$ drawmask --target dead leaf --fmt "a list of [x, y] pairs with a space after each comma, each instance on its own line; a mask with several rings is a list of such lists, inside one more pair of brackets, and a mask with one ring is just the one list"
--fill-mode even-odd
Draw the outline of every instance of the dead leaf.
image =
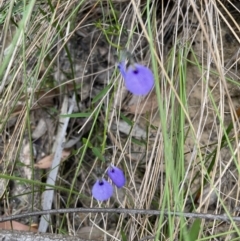
[[62, 158], [63, 160], [67, 158], [71, 153], [71, 152], [67, 150], [63, 150], [62, 153]]
[[16, 221], [8, 221], [0, 223], [0, 229], [10, 230], [27, 231], [37, 232], [39, 230], [36, 227], [32, 226], [25, 225]]
[[[104, 240], [104, 232], [99, 229], [95, 227], [86, 226], [86, 227], [79, 228], [81, 229], [77, 232], [78, 236], [84, 239], [99, 240]], [[109, 230], [106, 232], [112, 235], [114, 234], [114, 230]]]
[[131, 132], [131, 135], [135, 137], [136, 138], [141, 139], [143, 138], [144, 140], [147, 136], [147, 132], [143, 129], [137, 124], [136, 123], [133, 127], [129, 125], [129, 124], [124, 121], [119, 120], [121, 121], [116, 122], [118, 123], [114, 122], [112, 124], [112, 130], [117, 130], [127, 135]]
[[[41, 169], [46, 169], [51, 168], [53, 159], [55, 154], [54, 152], [53, 154], [51, 154], [47, 156], [46, 156], [35, 164], [34, 167]], [[70, 154], [72, 152], [65, 150], [62, 151], [62, 155], [61, 159], [62, 161], [66, 159]]]
[[37, 125], [34, 130], [32, 134], [32, 138], [34, 139], [38, 139], [43, 136], [46, 132], [48, 127], [46, 121], [46, 119], [44, 118], [40, 118], [40, 120], [39, 120]]
[[23, 142], [23, 144], [20, 155], [20, 161], [24, 164], [23, 169], [22, 167], [24, 174], [22, 174], [30, 180], [32, 177], [32, 169], [30, 168], [31, 162], [31, 147], [29, 142], [27, 141], [29, 140], [24, 139]]
[[152, 111], [158, 107], [157, 98], [156, 94], [157, 93], [153, 92], [148, 97], [143, 99], [143, 100], [138, 101], [140, 99], [133, 99], [134, 97], [130, 101], [126, 107], [124, 107], [124, 109], [133, 114], [144, 114], [147, 112]]

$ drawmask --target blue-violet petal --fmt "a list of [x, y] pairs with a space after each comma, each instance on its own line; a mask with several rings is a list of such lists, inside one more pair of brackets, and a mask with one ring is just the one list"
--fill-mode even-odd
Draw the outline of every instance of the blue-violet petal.
[[132, 93], [136, 95], [146, 95], [150, 92], [154, 85], [154, 77], [152, 72], [149, 68], [139, 64], [130, 65], [127, 70], [125, 70], [126, 68], [123, 62], [119, 63], [118, 67], [125, 81], [125, 85], [128, 90]]
[[113, 189], [112, 185], [103, 178], [98, 180], [97, 180], [92, 189], [92, 193], [93, 197], [99, 201], [104, 201], [109, 199], [113, 194]]
[[123, 187], [124, 186], [126, 181], [125, 176], [122, 170], [112, 165], [108, 168], [107, 173], [109, 177], [115, 185], [119, 188]]

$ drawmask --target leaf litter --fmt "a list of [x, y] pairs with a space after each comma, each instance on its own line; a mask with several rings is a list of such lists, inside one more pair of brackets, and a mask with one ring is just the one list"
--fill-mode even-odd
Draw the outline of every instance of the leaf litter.
[[[5, 174], [33, 181], [31, 184], [21, 183], [15, 180], [1, 182], [2, 195], [2, 206], [8, 207], [8, 214], [27, 212], [44, 208], [91, 207], [106, 205], [114, 207], [158, 209], [165, 183], [165, 162], [161, 132], [161, 119], [159, 115], [157, 95], [151, 84], [145, 96], [135, 96], [135, 89], [125, 85], [124, 81], [115, 69], [117, 50], [110, 43], [114, 43], [124, 46], [129, 42], [127, 47], [136, 58], [140, 66], [146, 66], [149, 54], [149, 46], [138, 25], [132, 30], [131, 21], [138, 23], [136, 18], [130, 12], [134, 11], [131, 3], [114, 1], [113, 3], [118, 12], [118, 20], [125, 26], [122, 34], [111, 28], [109, 22], [104, 23], [102, 29], [95, 23], [99, 20], [103, 21], [102, 11], [110, 13], [106, 4], [103, 8], [95, 8], [92, 2], [85, 3], [86, 9], [91, 9], [88, 16], [80, 10], [75, 23], [78, 27], [72, 31], [65, 28], [66, 36], [48, 43], [54, 46], [45, 59], [37, 78], [38, 84], [30, 88], [27, 93], [19, 88], [24, 82], [20, 72], [15, 76], [16, 86], [9, 87], [12, 74], [6, 82], [6, 93], [10, 89], [21, 97], [16, 103], [10, 99], [6, 103], [3, 98], [0, 103], [4, 113], [8, 117], [6, 122], [0, 123], [3, 130], [1, 142], [3, 149], [1, 169]], [[214, 187], [218, 189], [219, 193], [225, 190], [225, 202], [231, 206], [231, 212], [238, 203], [230, 201], [238, 196], [238, 188], [234, 188], [237, 181], [237, 173], [227, 146], [216, 150], [216, 156], [210, 175], [213, 185], [205, 184], [202, 176], [207, 174], [207, 168], [211, 167], [209, 154], [216, 148], [212, 143], [220, 140], [221, 129], [209, 93], [211, 93], [227, 124], [232, 122], [231, 114], [238, 108], [239, 87], [232, 81], [227, 81], [225, 86], [221, 76], [214, 73], [218, 68], [219, 62], [215, 61], [210, 62], [209, 54], [215, 46], [213, 40], [211, 48], [207, 43], [209, 39], [203, 33], [197, 14], [181, 5], [182, 10], [188, 18], [178, 16], [170, 18], [177, 10], [175, 3], [171, 0], [169, 4], [157, 6], [168, 14], [160, 15], [158, 21], [174, 27], [168, 29], [168, 33], [162, 28], [157, 34], [158, 42], [165, 37], [164, 50], [158, 49], [160, 54], [168, 54], [162, 59], [170, 58], [172, 49], [181, 51], [181, 45], [191, 42], [191, 47], [194, 53], [189, 53], [189, 61], [186, 76], [187, 88], [188, 114], [197, 136], [197, 140], [204, 156], [204, 165], [199, 159], [199, 153], [195, 152], [196, 141], [186, 130], [185, 143], [185, 170], [189, 170], [184, 177], [182, 185], [187, 189], [185, 211], [192, 208], [191, 198], [195, 198], [194, 204], [201, 211], [224, 213], [221, 206], [216, 208], [218, 200]], [[131, 240], [138, 240], [150, 234], [155, 235], [157, 228], [155, 222], [147, 217], [135, 217], [108, 215], [79, 214], [69, 216], [62, 225], [62, 217], [49, 217], [44, 227], [40, 225], [40, 230], [46, 231], [49, 224], [55, 229], [66, 228], [76, 234], [90, 229], [98, 235], [100, 229], [102, 237], [116, 237], [120, 239], [120, 228], [124, 227]], [[220, 26], [222, 34], [216, 35], [222, 41], [217, 41], [219, 50], [223, 55], [226, 74], [222, 73], [225, 77], [239, 81], [239, 35], [239, 30], [229, 28], [222, 20]], [[92, 188], [99, 176], [105, 176], [104, 170], [111, 163], [125, 171], [126, 185], [121, 189], [113, 188], [113, 195], [106, 204], [98, 202], [92, 198]], [[73, 113], [85, 113], [98, 110], [101, 117], [94, 122], [95, 115], [90, 118], [70, 118], [66, 124], [67, 118], [61, 118], [60, 113], [64, 103], [73, 104]], [[171, 88], [167, 85], [160, 69], [159, 73], [162, 78], [158, 79], [168, 112], [169, 127], [171, 122], [171, 106], [176, 99], [170, 100]], [[46, 182], [50, 177], [52, 186], [61, 186], [71, 191], [67, 193], [56, 189], [51, 197], [45, 193], [45, 198], [38, 197], [43, 193], [34, 181]], [[216, 26], [216, 20], [202, 15], [202, 20], [210, 37], [212, 24]], [[46, 217], [38, 217], [34, 220], [20, 220], [22, 225], [40, 224]], [[40, 46], [44, 43], [32, 33], [32, 48], [37, 48], [36, 43]], [[32, 129], [26, 128], [27, 103], [30, 108], [29, 120]], [[172, 76], [179, 80], [179, 69], [171, 67], [168, 71], [177, 71]], [[199, 70], [199, 65], [211, 66], [211, 71]], [[49, 26], [49, 22], [43, 19], [36, 20], [44, 26]], [[32, 61], [28, 67], [28, 73], [33, 72], [35, 66]], [[70, 140], [78, 140], [69, 145], [64, 151], [64, 145]], [[32, 93], [34, 95], [31, 103], [25, 99]], [[57, 167], [54, 179], [48, 175]], [[56, 155], [58, 160], [52, 170], [53, 160]], [[65, 128], [61, 135], [57, 134], [64, 124]], [[113, 89], [104, 90], [109, 84], [113, 84]], [[66, 15], [71, 12], [72, 6], [66, 9]], [[99, 96], [104, 96], [96, 102], [91, 101]], [[179, 36], [182, 42], [178, 43], [174, 36]], [[26, 52], [36, 54], [30, 47]], [[50, 39], [57, 32], [54, 27]], [[175, 89], [179, 90], [180, 84], [176, 82]], [[182, 25], [176, 25], [176, 20], [182, 21]], [[70, 102], [76, 94], [76, 103]], [[212, 225], [216, 233], [221, 230]], [[47, 207], [38, 206], [48, 202]], [[230, 174], [224, 169], [229, 166]], [[80, 136], [78, 132], [85, 125]], [[187, 120], [185, 125], [187, 130], [189, 124]], [[166, 59], [163, 64], [168, 68]], [[111, 41], [105, 36], [111, 35]], [[1, 51], [6, 51], [8, 44]], [[105, 159], [106, 164], [98, 159]], [[9, 104], [7, 112], [5, 103]], [[101, 110], [97, 109], [102, 102]], [[43, 168], [42, 174], [38, 168]], [[125, 22], [124, 16], [128, 16]], [[51, 169], [45, 172], [45, 168]], [[226, 231], [230, 226], [226, 225]], [[92, 129], [94, 133], [90, 136]], [[190, 5], [192, 1], [187, 1]]]

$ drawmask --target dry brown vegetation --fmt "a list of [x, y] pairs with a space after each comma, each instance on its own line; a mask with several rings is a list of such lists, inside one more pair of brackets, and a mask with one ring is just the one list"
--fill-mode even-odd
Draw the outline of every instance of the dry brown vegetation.
[[[238, 217], [239, 205], [239, 143], [240, 89], [240, 1], [195, 1], [191, 0], [161, 1], [114, 1], [37, 1], [27, 1], [26, 7], [22, 1], [1, 1], [0, 21], [1, 27], [0, 44], [0, 86], [1, 128], [0, 149], [1, 159], [0, 191], [2, 215], [13, 215], [50, 208], [98, 207], [109, 208], [148, 209], [219, 214]], [[45, 232], [62, 233], [97, 240], [145, 240], [149, 239], [164, 240], [238, 240], [240, 233], [236, 222], [211, 221], [163, 215], [157, 216], [107, 213], [83, 213], [51, 215], [49, 219], [37, 216], [19, 220], [12, 225], [6, 222], [4, 227], [23, 230], [27, 227]], [[149, 66], [155, 74], [156, 88], [146, 97], [134, 96], [127, 91], [120, 75], [115, 67], [122, 49], [127, 49], [139, 63]], [[127, 182], [124, 188], [115, 190], [114, 196], [107, 202], [100, 203], [92, 198], [91, 189], [97, 178], [102, 175], [111, 162], [125, 171]]]

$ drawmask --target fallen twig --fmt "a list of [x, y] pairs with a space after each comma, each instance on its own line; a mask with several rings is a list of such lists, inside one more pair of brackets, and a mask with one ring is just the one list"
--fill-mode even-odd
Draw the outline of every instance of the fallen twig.
[[3, 222], [28, 217], [39, 215], [61, 214], [68, 213], [121, 213], [131, 215], [141, 214], [144, 215], [168, 215], [180, 217], [191, 218], [196, 218], [210, 220], [218, 220], [227, 222], [231, 221], [240, 222], [240, 217], [234, 216], [228, 216], [225, 214], [220, 215], [220, 214], [197, 213], [178, 212], [168, 211], [151, 210], [137, 209], [126, 209], [116, 208], [118, 209], [110, 208], [70, 208], [68, 209], [56, 209], [40, 211], [28, 213], [9, 216], [4, 217], [0, 217], [0, 222]]
[[[59, 125], [58, 132], [56, 139], [55, 152], [54, 157], [52, 163], [52, 169], [49, 174], [47, 181], [47, 184], [54, 185], [57, 178], [58, 170], [61, 160], [63, 148], [64, 136], [65, 136], [68, 124], [70, 118], [68, 117], [65, 118], [61, 117], [60, 120], [61, 125]], [[54, 196], [54, 190], [49, 188], [50, 187], [46, 187], [44, 194], [42, 207], [46, 210], [51, 208]], [[74, 106], [75, 98], [75, 94], [72, 98], [72, 99], [71, 103], [68, 110], [68, 100], [69, 101], [67, 96], [65, 96], [62, 107], [61, 114], [71, 114], [73, 110]], [[39, 232], [46, 232], [47, 229], [49, 224], [49, 213], [45, 213], [46, 215], [41, 217], [39, 228]]]

